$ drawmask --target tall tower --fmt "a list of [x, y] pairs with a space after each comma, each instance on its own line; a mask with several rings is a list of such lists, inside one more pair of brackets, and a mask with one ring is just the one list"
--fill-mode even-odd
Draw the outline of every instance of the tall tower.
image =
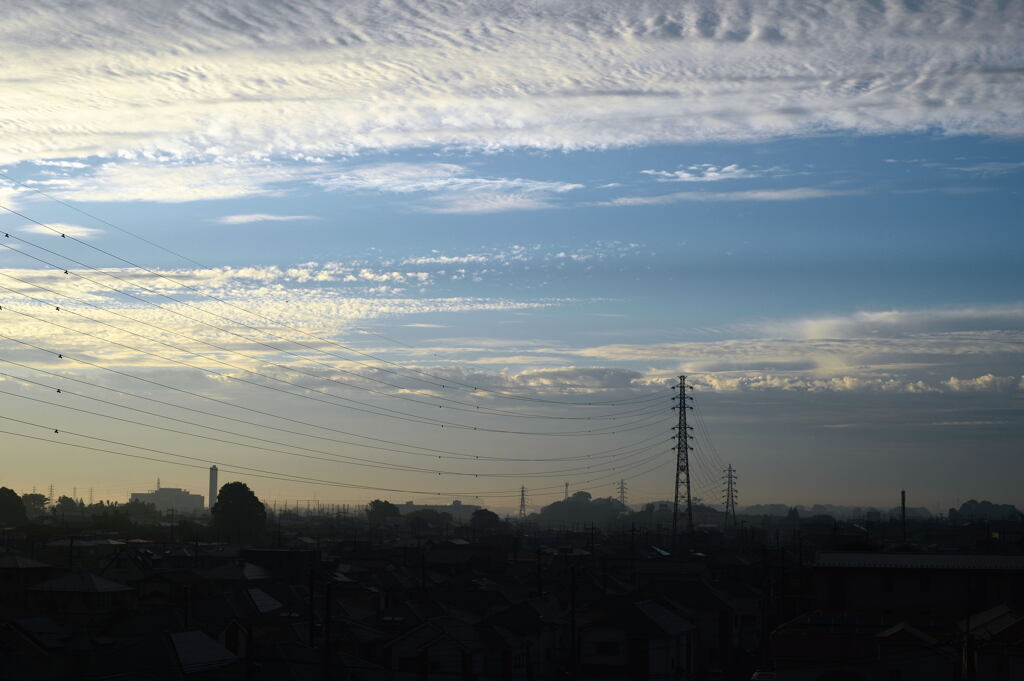
[[624, 479], [620, 479], [618, 486], [618, 500], [624, 507], [626, 504], [627, 497], [626, 492], [626, 483]]
[[567, 481], [565, 482], [564, 483], [564, 501], [567, 501], [569, 496], [569, 482]]
[[520, 499], [519, 516], [520, 521], [525, 520], [526, 516], [526, 490], [525, 486], [522, 486], [521, 489]]
[[678, 396], [674, 397], [677, 403], [674, 409], [678, 410], [676, 431], [676, 456], [675, 485], [673, 509], [672, 538], [674, 547], [678, 534], [678, 523], [680, 496], [685, 496], [687, 519], [687, 532], [693, 533], [693, 520], [689, 454], [691, 449], [690, 442], [693, 438], [690, 434], [691, 428], [687, 423], [687, 412], [693, 408], [688, 404], [693, 398], [687, 394], [686, 375], [679, 375]]
[[725, 484], [724, 493], [725, 517], [725, 524], [728, 528], [730, 520], [734, 529], [736, 526], [736, 502], [738, 497], [736, 487], [736, 480], [737, 478], [735, 470], [730, 463], [726, 469], [724, 478]]
[[218, 469], [216, 465], [212, 465], [209, 470], [209, 485], [208, 508], [211, 510], [216, 503], [218, 490]]
[[906, 517], [906, 491], [901, 489], [901, 519], [902, 541], [906, 542], [907, 538]]

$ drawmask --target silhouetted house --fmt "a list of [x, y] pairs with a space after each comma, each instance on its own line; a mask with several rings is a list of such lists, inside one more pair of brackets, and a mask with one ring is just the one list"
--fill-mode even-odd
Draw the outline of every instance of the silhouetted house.
[[187, 631], [169, 634], [178, 666], [186, 678], [197, 678], [201, 675], [219, 679], [241, 679], [245, 678], [243, 665], [237, 656], [202, 631]]
[[418, 681], [422, 679], [442, 678], [470, 680], [480, 676], [484, 668], [485, 646], [478, 630], [472, 625], [452, 617], [437, 617], [427, 621], [388, 643], [387, 650], [394, 681]]
[[53, 568], [49, 564], [12, 552], [6, 552], [0, 555], [0, 606], [7, 608], [20, 607], [26, 605], [26, 589], [31, 585], [40, 583], [52, 574]]
[[651, 600], [634, 603], [622, 598], [609, 598], [597, 602], [585, 609], [580, 616], [578, 652], [579, 667], [584, 678], [633, 680], [656, 679], [691, 679], [691, 635], [695, 628], [690, 622], [661, 603]]
[[890, 679], [912, 680], [953, 679], [958, 663], [958, 649], [954, 643], [941, 640], [906, 623], [882, 624], [877, 617], [839, 613], [816, 613], [805, 614], [777, 628], [771, 635], [771, 648], [778, 678], [790, 681], [816, 681], [827, 677], [886, 681]]
[[1024, 598], [1024, 556], [944, 554], [866, 553], [820, 553], [816, 558], [813, 571], [813, 590], [816, 607], [821, 610], [883, 615], [893, 620], [923, 618], [961, 618], [965, 612], [977, 612], [1004, 602]]
[[1024, 612], [1007, 604], [1001, 604], [982, 612], [974, 614], [958, 623], [957, 631], [965, 632], [970, 640], [975, 676], [979, 679], [1024, 679]]
[[134, 591], [131, 587], [85, 572], [73, 571], [29, 587], [34, 604], [38, 611], [57, 615], [67, 622], [83, 626], [92, 626], [106, 623], [115, 613], [129, 609], [134, 601]]
[[285, 580], [291, 583], [305, 583], [311, 570], [318, 566], [320, 559], [319, 551], [312, 549], [298, 549], [246, 548], [240, 551], [240, 558], [248, 563], [258, 565], [273, 574], [276, 578]]

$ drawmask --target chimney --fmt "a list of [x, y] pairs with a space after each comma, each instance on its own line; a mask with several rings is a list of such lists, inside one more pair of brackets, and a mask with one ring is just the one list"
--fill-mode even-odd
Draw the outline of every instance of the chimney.
[[209, 470], [209, 487], [208, 506], [211, 510], [216, 503], [218, 490], [218, 469], [216, 465], [212, 465]]
[[902, 539], [904, 543], [907, 541], [906, 521], [906, 491], [901, 489], [901, 519], [902, 535]]

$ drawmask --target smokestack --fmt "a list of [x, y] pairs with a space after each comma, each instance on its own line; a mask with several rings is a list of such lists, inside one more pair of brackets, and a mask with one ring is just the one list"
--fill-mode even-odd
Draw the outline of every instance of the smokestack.
[[209, 470], [209, 487], [208, 506], [211, 510], [216, 503], [218, 490], [218, 469], [216, 465], [212, 465]]
[[901, 489], [901, 516], [902, 538], [903, 542], [906, 542], [907, 538], [906, 523], [906, 491]]

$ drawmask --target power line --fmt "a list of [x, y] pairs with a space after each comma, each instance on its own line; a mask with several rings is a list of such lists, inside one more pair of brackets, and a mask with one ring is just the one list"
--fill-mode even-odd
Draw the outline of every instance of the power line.
[[[522, 459], [477, 455], [449, 450], [432, 448], [362, 435], [261, 410], [180, 388], [111, 368], [63, 353], [60, 358], [78, 362], [114, 374], [194, 397], [264, 416], [272, 417], [288, 422], [381, 443], [423, 450], [437, 457], [511, 461], [542, 461], [550, 459]], [[355, 443], [339, 439], [309, 434], [227, 416], [215, 414], [149, 397], [136, 394], [57, 374], [6, 359], [0, 358], [4, 362], [49, 375], [136, 398], [226, 420], [312, 438], [357, 446], [401, 453], [417, 454], [363, 443]], [[659, 436], [655, 435], [630, 445], [573, 457], [554, 457], [550, 460], [572, 460], [600, 455], [613, 454]], [[58, 355], [53, 351], [0, 333], [0, 337], [52, 355]]]
[[[509, 399], [558, 404], [570, 406], [596, 406], [629, 403], [634, 399], [620, 400], [592, 401], [580, 403], [511, 394], [504, 391], [482, 388], [458, 381], [438, 376], [379, 357], [293, 327], [203, 291], [103, 249], [4, 205], [0, 204], [0, 208], [48, 230], [55, 234], [141, 270], [205, 297], [313, 339], [339, 347], [349, 352], [437, 380], [441, 383], [417, 379], [443, 388], [456, 386], [474, 393], [479, 392], [496, 395]], [[152, 290], [144, 286], [138, 286], [149, 292], [250, 329], [259, 331], [258, 327], [199, 308], [185, 301]], [[380, 371], [390, 371], [355, 360], [338, 356], [300, 342], [282, 337], [264, 330], [264, 334], [322, 353], [332, 355], [344, 360], [371, 367]], [[57, 253], [21, 238], [5, 233], [5, 237], [12, 238], [59, 257], [63, 257], [76, 264], [96, 271], [100, 270], [62, 254]], [[117, 227], [122, 231], [136, 236], [127, 230]], [[107, 276], [119, 278], [106, 271]]]
[[[384, 396], [403, 400], [432, 407], [437, 406], [405, 395], [389, 393], [325, 376], [288, 365], [272, 362], [204, 340], [197, 338], [163, 326], [143, 321], [119, 311], [109, 309], [41, 285], [32, 283], [0, 271], [0, 275], [27, 286], [49, 292], [64, 299], [68, 299], [106, 313], [127, 319], [138, 324], [225, 352], [301, 374], [312, 378]], [[572, 416], [526, 414], [478, 405], [431, 394], [431, 398], [471, 408], [447, 407], [452, 410], [480, 414], [503, 415], [516, 418], [538, 418], [562, 420], [614, 420], [646, 411], [647, 407], [614, 415]], [[373, 381], [400, 390], [411, 390], [403, 386], [353, 372], [260, 342], [172, 310], [167, 311], [189, 320], [261, 345], [276, 352], [281, 352], [301, 360], [310, 362], [338, 372]], [[60, 309], [93, 322], [110, 327], [183, 352], [213, 360], [234, 368], [238, 367], [208, 355], [193, 352], [75, 312], [64, 304]], [[49, 303], [19, 290], [1, 286], [0, 288], [45, 305]], [[142, 298], [115, 288], [109, 289], [149, 305], [155, 305]], [[260, 372], [245, 370], [257, 375], [266, 376]], [[414, 390], [418, 395], [423, 391]], [[166, 309], [157, 305], [157, 309]], [[104, 286], [101, 282], [93, 282]]]
[[[624, 424], [605, 429], [597, 428], [578, 431], [526, 431], [475, 426], [418, 415], [373, 405], [328, 393], [319, 393], [327, 397], [364, 406], [355, 406], [267, 385], [203, 367], [178, 359], [99, 336], [14, 309], [9, 306], [0, 309], [113, 345], [197, 370], [212, 375], [307, 400], [345, 408], [364, 413], [425, 425], [433, 425], [455, 429], [507, 434], [545, 436], [589, 436], [616, 433], [644, 427], [656, 413]], [[215, 360], [230, 367], [258, 375], [269, 380], [309, 390], [306, 386], [290, 381], [252, 371], [243, 367], [219, 360]], [[140, 335], [117, 327], [112, 327], [136, 335]], [[162, 342], [147, 338], [151, 341], [166, 345]]]
[[[295, 482], [365, 490], [399, 492], [417, 494], [429, 494], [449, 496], [504, 497], [513, 496], [518, 490], [504, 490], [480, 492], [429, 492], [418, 490], [387, 488], [326, 480], [227, 463], [215, 460], [175, 453], [98, 437], [28, 421], [0, 414], [0, 419], [11, 421], [52, 432], [56, 435], [67, 434], [107, 444], [115, 445], [175, 458], [201, 462], [201, 464], [189, 464], [176, 461], [169, 461], [138, 454], [133, 454], [46, 438], [3, 430], [0, 433], [25, 438], [127, 457], [204, 469], [210, 464], [216, 464], [222, 470], [236, 472], [288, 482]], [[630, 470], [648, 463], [661, 453], [656, 451], [651, 457], [621, 468], [623, 470]], [[580, 484], [590, 484], [603, 478], [583, 480]]]
[[[282, 443], [273, 443], [283, 446], [326, 455], [334, 458], [326, 458], [265, 447], [212, 437], [101, 413], [39, 399], [0, 389], [0, 393], [13, 397], [77, 412], [182, 435], [198, 438], [209, 441], [310, 459], [374, 468], [419, 473], [473, 477], [557, 477], [567, 472], [578, 473], [592, 469], [594, 465], [537, 473], [529, 472], [507, 473], [476, 473], [415, 467], [380, 463], [372, 460]], [[647, 452], [648, 448], [642, 447], [634, 451], [623, 452], [617, 455], [617, 459], [629, 459], [638, 454]], [[593, 472], [615, 470], [615, 466], [595, 469]], [[63, 394], [58, 388], [57, 393]], [[260, 438], [252, 438], [264, 441]]]

